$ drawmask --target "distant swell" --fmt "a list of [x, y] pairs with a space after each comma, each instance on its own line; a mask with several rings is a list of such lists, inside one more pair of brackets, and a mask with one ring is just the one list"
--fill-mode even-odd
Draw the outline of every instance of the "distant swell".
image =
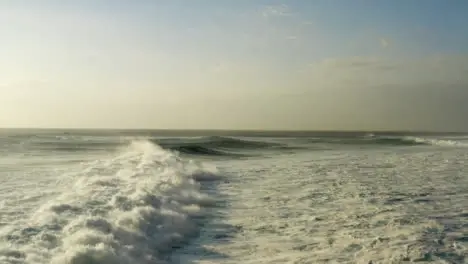
[[[235, 157], [250, 156], [244, 151], [253, 150], [281, 150], [291, 148], [287, 144], [283, 144], [258, 140], [249, 140], [237, 138], [214, 136], [208, 137], [187, 137], [173, 138], [143, 137], [143, 139], [162, 147], [163, 149], [175, 151], [182, 154], [227, 157]], [[82, 138], [75, 139], [63, 138], [41, 138], [39, 137], [16, 142], [17, 145], [23, 148], [35, 149], [40, 151], [67, 152], [110, 151], [116, 150], [124, 144], [129, 144], [127, 143], [135, 138], [118, 138], [96, 139], [91, 137], [86, 139]]]
[[[368, 134], [370, 135], [357, 135], [346, 137], [327, 136], [315, 137], [285, 138], [264, 138], [258, 137], [254, 139], [250, 138], [213, 136], [203, 137], [177, 137], [173, 138], [149, 137], [142, 138], [165, 149], [186, 155], [218, 157], [234, 158], [239, 157], [246, 157], [258, 155], [263, 155], [265, 151], [274, 151], [278, 152], [302, 150], [313, 151], [318, 151], [332, 149], [336, 146], [355, 146], [359, 147], [386, 146], [390, 147], [395, 146], [428, 146], [451, 147], [468, 147], [466, 141], [459, 141], [452, 139], [437, 139], [403, 136], [388, 136]], [[3, 142], [4, 146], [0, 143], [0, 147], [7, 148], [7, 144], [14, 145], [22, 149], [37, 150], [43, 153], [44, 151], [52, 153], [57, 152], [69, 153], [82, 152], [107, 152], [116, 150], [135, 139], [130, 137], [52, 137], [32, 137], [25, 139], [17, 139]]]
[[467, 146], [463, 143], [451, 140], [429, 139], [427, 138], [409, 137], [404, 136], [400, 137], [372, 136], [364, 136], [366, 137], [342, 138], [317, 138], [305, 139], [306, 143], [311, 144], [330, 144], [347, 145], [370, 146], [374, 145], [383, 146], [446, 146], [451, 146], [460, 147]]

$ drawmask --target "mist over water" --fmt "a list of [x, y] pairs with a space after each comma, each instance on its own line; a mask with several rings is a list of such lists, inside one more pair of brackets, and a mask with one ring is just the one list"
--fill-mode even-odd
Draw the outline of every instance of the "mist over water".
[[468, 137], [463, 135], [331, 133], [276, 135], [261, 134], [239, 135], [234, 133], [217, 135], [169, 134], [148, 132], [70, 131], [9, 131], [0, 132], [0, 263], [71, 263], [300, 263], [465, 263], [468, 227], [466, 164], [468, 153]]

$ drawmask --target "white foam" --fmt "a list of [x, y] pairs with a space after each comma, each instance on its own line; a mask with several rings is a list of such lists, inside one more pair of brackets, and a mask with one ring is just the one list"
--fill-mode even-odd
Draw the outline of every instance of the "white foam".
[[164, 263], [165, 255], [197, 234], [199, 227], [194, 217], [204, 214], [204, 208], [213, 204], [214, 200], [201, 192], [198, 180], [212, 180], [217, 178], [215, 168], [207, 169], [192, 162], [185, 162], [172, 153], [168, 152], [145, 140], [133, 142], [116, 157], [92, 162], [79, 176], [71, 177], [74, 182], [59, 195], [36, 210], [23, 225], [11, 225], [3, 230], [0, 235], [7, 243], [0, 245], [0, 263], [41, 263], [64, 264], [107, 263], [117, 264]]
[[433, 148], [415, 152], [418, 148], [409, 147], [404, 151], [380, 149], [361, 151], [342, 151], [340, 157], [330, 156], [334, 152], [310, 153], [299, 153], [289, 156], [278, 156], [266, 159], [234, 160], [225, 165], [227, 170], [231, 168], [230, 184], [223, 185], [219, 192], [228, 194], [229, 213], [224, 221], [242, 231], [233, 234], [225, 241], [210, 244], [205, 251], [214, 252], [210, 255], [195, 247], [191, 250], [184, 248], [185, 254], [178, 263], [201, 263], [205, 264], [226, 263], [370, 263], [376, 264], [405, 263], [466, 263], [468, 219], [466, 189], [468, 185], [465, 162], [468, 155], [465, 149], [449, 148], [445, 149]]
[[417, 143], [422, 143], [436, 146], [447, 147], [468, 147], [468, 143], [456, 140], [446, 139], [424, 138], [416, 137], [405, 137], [405, 139], [413, 141]]

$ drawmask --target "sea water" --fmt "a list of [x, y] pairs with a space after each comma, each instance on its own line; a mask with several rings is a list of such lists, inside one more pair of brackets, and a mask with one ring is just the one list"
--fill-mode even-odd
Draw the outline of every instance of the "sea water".
[[258, 134], [252, 135], [197, 135], [178, 133], [99, 131], [55, 131], [3, 130], [0, 134], [0, 263], [51, 263], [55, 264], [116, 263], [364, 263], [466, 263], [468, 240], [468, 183], [466, 161], [468, 157], [468, 137], [461, 135], [370, 135], [362, 133], [279, 135]]

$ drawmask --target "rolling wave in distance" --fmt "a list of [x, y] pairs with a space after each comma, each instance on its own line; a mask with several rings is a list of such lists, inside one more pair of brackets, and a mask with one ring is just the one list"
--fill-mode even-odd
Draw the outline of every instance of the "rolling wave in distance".
[[247, 157], [257, 155], [262, 155], [265, 151], [272, 152], [302, 150], [321, 150], [333, 148], [335, 146], [373, 147], [424, 146], [455, 147], [467, 147], [468, 145], [464, 138], [448, 138], [450, 139], [416, 137], [412, 136], [377, 136], [371, 134], [367, 135], [354, 137], [311, 137], [289, 138], [258, 138], [211, 136], [207, 137], [176, 137], [172, 138], [150, 137], [142, 137], [138, 138], [130, 137], [118, 137], [102, 139], [91, 137], [87, 139], [80, 138], [75, 140], [67, 137], [55, 137], [45, 140], [42, 138], [16, 138], [16, 144], [23, 147], [41, 150], [56, 151], [61, 152], [98, 151], [113, 150], [127, 144], [133, 140], [146, 140], [167, 150], [175, 151], [181, 154], [192, 155], [225, 157], [229, 158], [240, 157]]

